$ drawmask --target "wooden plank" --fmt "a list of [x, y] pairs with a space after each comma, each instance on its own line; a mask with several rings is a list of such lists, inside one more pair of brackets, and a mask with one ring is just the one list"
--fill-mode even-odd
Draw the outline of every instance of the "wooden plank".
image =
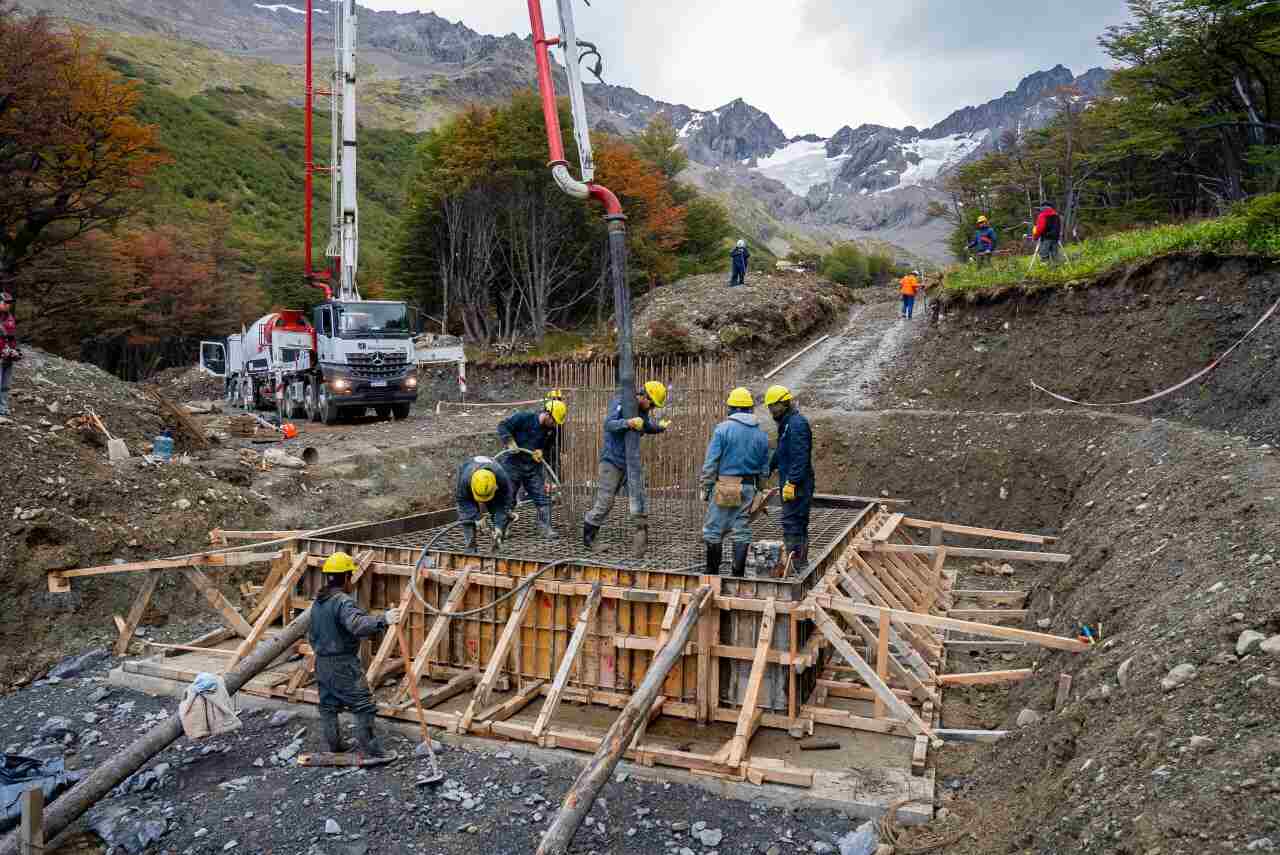
[[200, 592], [214, 609], [222, 618], [224, 623], [241, 637], [246, 638], [252, 633], [253, 628], [208, 578], [200, 571], [194, 568], [183, 568], [180, 572]]
[[151, 598], [160, 578], [159, 574], [148, 574], [144, 579], [138, 594], [131, 607], [127, 617], [118, 624], [119, 634], [113, 651], [118, 658], [127, 655], [128, 647], [150, 603]]
[[1049, 545], [1057, 542], [1057, 537], [1039, 535], [976, 527], [905, 517], [901, 523], [907, 527], [925, 529], [937, 529], [945, 532], [1017, 542], [1021, 542], [1044, 545]]
[[[470, 669], [453, 676], [446, 684], [431, 689], [419, 697], [421, 704], [425, 709], [430, 709], [448, 700], [473, 688], [479, 680], [480, 675], [478, 670]], [[401, 709], [407, 708], [414, 703], [412, 699], [399, 705]]]
[[597, 581], [593, 586], [582, 611], [580, 613], [556, 675], [532, 730], [532, 735], [535, 740], [540, 738], [554, 716], [589, 628], [593, 621], [602, 598], [601, 584]]
[[[877, 696], [869, 689], [859, 684], [833, 679], [820, 679], [817, 683], [825, 688], [830, 697], [867, 701], [875, 701]], [[910, 690], [894, 688], [890, 690], [901, 699], [908, 702], [914, 700]]]
[[728, 766], [738, 766], [742, 762], [759, 720], [757, 708], [767, 662], [767, 653], [771, 645], [773, 633], [775, 598], [769, 598], [759, 626], [756, 651], [743, 699], [742, 708], [733, 739], [733, 746], [729, 757]]
[[884, 543], [888, 541], [891, 536], [905, 517], [904, 513], [893, 513], [878, 528], [872, 535], [870, 539], [874, 542]]
[[1012, 590], [986, 590], [954, 589], [950, 592], [954, 600], [973, 600], [1001, 604], [1019, 605], [1025, 601], [1028, 595], [1028, 591]]
[[263, 531], [229, 530], [214, 529], [209, 532], [210, 542], [216, 545], [224, 545], [229, 541], [261, 541], [297, 537], [307, 534], [307, 530]]
[[45, 799], [43, 791], [39, 786], [21, 793], [21, 816], [18, 837], [18, 855], [45, 855], [45, 837], [44, 814]]
[[[890, 623], [887, 611], [882, 609], [879, 620], [877, 646], [877, 674], [881, 680], [887, 684], [889, 673], [889, 641]], [[874, 705], [874, 718], [884, 718], [886, 711], [882, 699], [877, 695]]]
[[498, 721], [505, 721], [518, 713], [541, 694], [542, 687], [546, 684], [546, 680], [534, 680], [521, 689], [511, 698], [494, 705], [476, 715], [475, 720], [479, 723]]
[[1020, 641], [994, 641], [990, 640], [974, 641], [954, 641], [948, 640], [944, 642], [945, 648], [950, 652], [964, 653], [971, 652], [1016, 652], [1028, 649], [1030, 644]]
[[256, 553], [240, 552], [195, 555], [181, 558], [159, 559], [121, 564], [102, 565], [65, 571], [56, 571], [59, 579], [65, 579], [116, 574], [128, 572], [149, 571], [190, 567], [231, 567], [271, 561], [284, 555], [282, 551]]
[[534, 587], [530, 586], [523, 589], [518, 596], [501, 634], [495, 645], [484, 673], [466, 709], [459, 718], [457, 732], [467, 733], [480, 707], [488, 703], [498, 676], [501, 671], [511, 647], [533, 598]]
[[[949, 629], [971, 634], [1024, 641], [1046, 647], [1074, 652], [1084, 652], [1090, 649], [1090, 644], [1073, 639], [1025, 630], [898, 610], [890, 610], [890, 618], [897, 622], [941, 629]], [[878, 607], [862, 605], [853, 601], [824, 595], [811, 595], [810, 599], [816, 607], [824, 607], [863, 617], [878, 617], [879, 611]]]
[[442, 640], [451, 620], [451, 613], [459, 611], [471, 581], [470, 571], [463, 571], [458, 577], [443, 606], [433, 622], [423, 643], [420, 647], [396, 694], [396, 698], [400, 700], [408, 699], [411, 690], [416, 691], [424, 670], [428, 668], [437, 648]]
[[902, 544], [874, 543], [863, 548], [874, 553], [905, 553], [923, 555], [934, 555], [940, 549], [945, 549], [948, 556], [960, 557], [985, 558], [994, 560], [1060, 563], [1068, 563], [1073, 556], [1064, 553], [1005, 550], [948, 546], [940, 547]]
[[[398, 644], [398, 633], [389, 629], [385, 632], [381, 643], [370, 664], [366, 673], [366, 680], [371, 689], [376, 689], [383, 676], [386, 662]], [[412, 579], [405, 584], [398, 607], [402, 614], [402, 621], [408, 620], [408, 610], [413, 600]]]
[[797, 658], [793, 662], [792, 668], [795, 674], [802, 674], [810, 667], [816, 664], [821, 650], [826, 644], [825, 636], [820, 633], [813, 633]]
[[948, 612], [948, 616], [961, 620], [979, 621], [988, 623], [1003, 620], [1025, 621], [1028, 611], [1024, 610], [997, 609], [953, 609]]
[[939, 728], [934, 733], [945, 742], [985, 743], [998, 741], [1007, 735], [1008, 731], [975, 730]]
[[174, 419], [178, 422], [178, 426], [199, 449], [206, 450], [211, 447], [208, 437], [204, 431], [192, 418], [183, 407], [180, 407], [152, 388], [146, 392]]
[[816, 602], [813, 607], [815, 623], [869, 687], [881, 698], [892, 717], [904, 722], [914, 735], [922, 735], [931, 736], [930, 728], [907, 705], [897, 698], [876, 673], [854, 649], [832, 619]]
[[806, 704], [801, 707], [800, 714], [802, 719], [809, 719], [819, 724], [854, 730], [904, 737], [912, 737], [916, 735], [906, 723], [891, 718], [877, 719], [859, 715], [846, 710], [840, 710], [812, 704]]
[[226, 670], [230, 671], [254, 648], [274, 618], [282, 604], [291, 593], [307, 566], [307, 557], [304, 552], [296, 558], [288, 571], [267, 602], [268, 603], [258, 620], [253, 626], [249, 635], [245, 637], [237, 649], [235, 655]]
[[938, 682], [942, 685], [981, 685], [1023, 681], [1032, 675], [1031, 669], [1014, 669], [1010, 670], [979, 672], [957, 673], [939, 675]]
[[1060, 710], [1068, 704], [1070, 700], [1070, 692], [1072, 681], [1072, 676], [1066, 673], [1062, 673], [1059, 678], [1055, 700], [1055, 710]]

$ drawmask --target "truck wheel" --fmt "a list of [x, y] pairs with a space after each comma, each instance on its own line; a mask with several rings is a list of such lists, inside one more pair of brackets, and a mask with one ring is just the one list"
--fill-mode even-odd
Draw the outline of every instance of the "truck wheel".
[[340, 410], [336, 403], [331, 400], [324, 385], [320, 383], [317, 401], [321, 421], [326, 425], [335, 425], [339, 420]]
[[305, 387], [304, 394], [304, 401], [306, 417], [309, 421], [316, 422], [320, 421], [320, 411], [316, 400], [317, 388], [317, 384], [313, 382], [308, 382]]
[[380, 405], [375, 408], [379, 420], [386, 421], [392, 419], [392, 407], [389, 405]]
[[308, 416], [306, 409], [306, 393], [305, 389], [300, 393], [301, 397], [296, 397], [293, 385], [291, 383], [289, 392], [287, 393], [288, 411], [289, 418], [294, 419], [302, 419]]
[[392, 410], [393, 415], [396, 420], [404, 420], [409, 417], [411, 409], [411, 404], [407, 403], [398, 403], [393, 405]]

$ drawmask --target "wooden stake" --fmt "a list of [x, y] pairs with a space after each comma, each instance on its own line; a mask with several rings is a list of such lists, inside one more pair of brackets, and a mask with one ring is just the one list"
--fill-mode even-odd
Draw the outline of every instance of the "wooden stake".
[[301, 553], [295, 559], [289, 570], [268, 601], [267, 605], [247, 636], [243, 640], [226, 670], [232, 670], [249, 653], [262, 637], [266, 630], [273, 620], [281, 605], [292, 592], [307, 566], [307, 553]]
[[633, 738], [636, 731], [656, 700], [670, 670], [679, 659], [711, 593], [709, 585], [699, 588], [676, 626], [668, 643], [655, 655], [643, 680], [604, 737], [594, 755], [570, 789], [554, 821], [543, 838], [537, 851], [538, 855], [565, 855], [574, 835]]
[[45, 800], [43, 790], [37, 787], [24, 792], [21, 797], [21, 824], [19, 832], [19, 855], [43, 855], [45, 847], [44, 814]]
[[490, 657], [488, 665], [467, 708], [459, 718], [457, 732], [466, 733], [479, 709], [488, 703], [498, 676], [504, 664], [511, 645], [517, 634], [529, 606], [533, 599], [533, 589], [531, 585], [521, 591]]
[[119, 629], [119, 635], [114, 648], [114, 653], [118, 658], [127, 655], [129, 645], [149, 605], [151, 598], [160, 578], [158, 574], [148, 574], [144, 579], [143, 584], [136, 599], [132, 605], [127, 618], [117, 624]]
[[252, 633], [253, 628], [208, 578], [200, 571], [194, 568], [183, 568], [181, 572], [221, 616], [226, 626], [234, 631], [242, 638], [246, 638]]
[[[887, 684], [889, 667], [889, 635], [890, 625], [887, 611], [882, 609], [879, 618], [877, 653], [877, 674], [881, 680]], [[874, 706], [874, 718], [881, 718], [885, 717], [885, 706], [878, 694]]]
[[573, 634], [568, 643], [558, 671], [532, 730], [532, 734], [535, 739], [540, 739], [555, 714], [573, 667], [602, 598], [601, 593], [601, 584], [597, 581], [593, 586], [582, 611], [579, 615]]

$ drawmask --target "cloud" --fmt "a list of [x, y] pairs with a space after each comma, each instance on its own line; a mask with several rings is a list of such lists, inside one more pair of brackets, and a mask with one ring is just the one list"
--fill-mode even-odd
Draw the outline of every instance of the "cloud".
[[[872, 5], [843, 0], [738, 0], [731, 4], [709, 0], [594, 0], [591, 7], [575, 1], [575, 16], [581, 36], [599, 43], [606, 60], [606, 78], [659, 99], [711, 110], [739, 96], [767, 112], [788, 134], [831, 133], [843, 124], [932, 125], [957, 108], [997, 98], [1028, 74], [1062, 63], [1077, 73], [1106, 62], [1095, 40], [1106, 27], [1127, 19], [1123, 4], [1115, 0], [1081, 0], [1069, 7], [1006, 1], [974, 3], [957, 0], [900, 0]], [[432, 12], [485, 33], [528, 35], [527, 6], [518, 0], [434, 0], [430, 4], [409, 0], [363, 0], [372, 8]], [[559, 32], [555, 0], [543, 0], [549, 33]]]

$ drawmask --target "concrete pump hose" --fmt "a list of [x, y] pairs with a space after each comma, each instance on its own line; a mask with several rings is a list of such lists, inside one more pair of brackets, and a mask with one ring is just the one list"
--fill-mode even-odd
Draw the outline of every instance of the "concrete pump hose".
[[[497, 454], [495, 458], [500, 458], [506, 455], [520, 453], [524, 453], [532, 456], [533, 452], [527, 449], [518, 447], [516, 448], [507, 448]], [[561, 483], [555, 472], [544, 459], [541, 463], [544, 468], [557, 488], [561, 488]]]
[[[98, 767], [71, 789], [57, 798], [43, 814], [46, 839], [51, 841], [100, 800], [180, 737], [183, 733], [180, 715], [174, 714]], [[233, 695], [307, 634], [312, 619], [309, 608], [269, 641], [260, 644], [233, 670], [224, 676], [228, 694]], [[0, 855], [20, 855], [17, 830], [0, 841]]]

